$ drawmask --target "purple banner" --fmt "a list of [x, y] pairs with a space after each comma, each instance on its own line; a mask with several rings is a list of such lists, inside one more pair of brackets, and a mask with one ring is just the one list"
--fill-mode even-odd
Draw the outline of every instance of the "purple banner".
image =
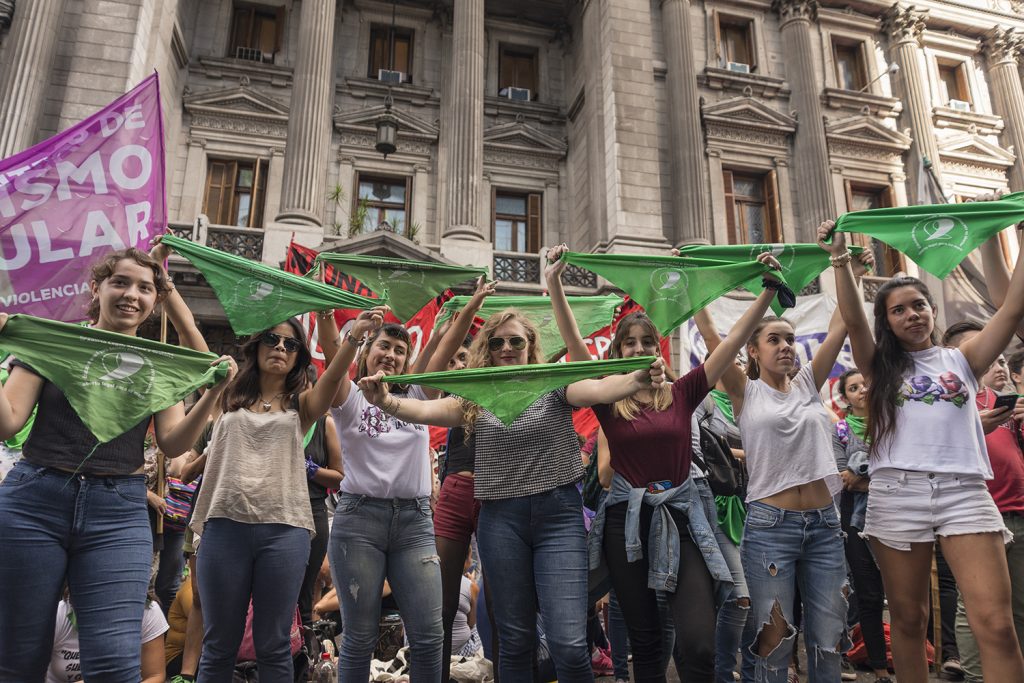
[[158, 78], [155, 74], [96, 114], [53, 137], [0, 162], [0, 311], [27, 314], [68, 322], [84, 321], [90, 298], [90, 267], [111, 252], [131, 246], [147, 250], [151, 237], [164, 232], [166, 224], [164, 149]]

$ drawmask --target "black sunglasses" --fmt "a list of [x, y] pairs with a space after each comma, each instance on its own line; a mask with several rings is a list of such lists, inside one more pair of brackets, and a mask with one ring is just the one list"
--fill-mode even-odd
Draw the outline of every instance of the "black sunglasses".
[[514, 336], [510, 337], [493, 337], [488, 340], [488, 349], [491, 351], [497, 351], [503, 349], [507, 341], [510, 348], [517, 351], [524, 349], [528, 343], [526, 338], [519, 336]]
[[260, 337], [259, 342], [268, 348], [275, 348], [283, 342], [284, 349], [288, 353], [297, 353], [301, 347], [301, 342], [296, 338], [287, 336], [283, 336], [273, 332], [265, 332]]

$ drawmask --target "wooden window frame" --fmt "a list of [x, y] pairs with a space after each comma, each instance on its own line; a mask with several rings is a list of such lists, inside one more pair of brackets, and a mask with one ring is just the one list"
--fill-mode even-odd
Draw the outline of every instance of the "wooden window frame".
[[[272, 6], [240, 2], [232, 4], [231, 23], [228, 46], [228, 57], [235, 58], [238, 47], [257, 49], [252, 46], [253, 38], [253, 21], [258, 13], [267, 17], [273, 16], [275, 24], [275, 45], [270, 57], [269, 63], [275, 63], [277, 54], [281, 51], [283, 39], [286, 10], [285, 6]], [[249, 44], [243, 44], [236, 32], [236, 14], [243, 10], [249, 10], [249, 35], [244, 42]]]
[[[526, 218], [526, 242], [525, 249], [521, 248], [517, 249], [515, 244], [516, 234], [513, 235], [513, 247], [511, 251], [515, 253], [535, 253], [539, 252], [542, 234], [543, 208], [543, 193], [515, 190], [492, 188], [491, 197], [491, 237], [492, 245], [496, 243], [496, 220], [503, 218], [514, 219]], [[496, 209], [497, 199], [499, 195], [526, 199], [526, 216], [507, 214], [499, 214]]]
[[948, 106], [950, 100], [955, 99], [967, 102], [971, 105], [973, 111], [974, 105], [967, 69], [967, 61], [963, 60], [958, 61], [954, 59], [936, 58], [936, 73], [941, 88], [944, 82], [941, 76], [942, 69], [952, 69], [956, 80], [957, 88], [958, 92], [955, 97], [947, 91], [945, 100], [942, 102], [943, 106]]
[[514, 55], [521, 58], [528, 58], [532, 64], [532, 84], [529, 88], [531, 92], [531, 101], [536, 101], [538, 97], [540, 74], [540, 66], [539, 51], [535, 48], [529, 46], [501, 43], [498, 48], [497, 92], [500, 96], [501, 91], [507, 87], [523, 88], [525, 86], [502, 82], [503, 64], [507, 54]]
[[781, 211], [779, 197], [777, 173], [774, 169], [766, 172], [757, 170], [731, 169], [723, 169], [723, 180], [725, 193], [726, 215], [728, 238], [730, 244], [747, 244], [746, 230], [736, 225], [736, 195], [734, 189], [734, 176], [759, 177], [762, 184], [766, 218], [765, 224], [768, 240], [764, 243], [779, 243], [783, 242]]
[[729, 61], [724, 53], [725, 48], [722, 36], [722, 25], [742, 27], [746, 30], [747, 47], [751, 62], [749, 65], [751, 73], [757, 72], [757, 59], [754, 18], [720, 13], [717, 9], [712, 9], [712, 21], [714, 29], [715, 47], [715, 54], [720, 68], [726, 68]]
[[[403, 209], [405, 216], [405, 224], [401, 230], [395, 230], [396, 234], [406, 235], [411, 216], [412, 180], [411, 176], [393, 176], [362, 171], [357, 171], [355, 175], [355, 185], [353, 194], [352, 209], [354, 213], [361, 200], [359, 187], [364, 182], [380, 182], [395, 185], [405, 184], [405, 197]], [[390, 202], [367, 200], [367, 207], [385, 210], [397, 208], [397, 202]], [[376, 230], [380, 223], [372, 229]]]
[[[203, 210], [212, 224], [261, 229], [263, 228], [266, 197], [266, 182], [269, 164], [268, 160], [260, 158], [250, 159], [237, 159], [211, 157], [207, 158], [207, 168], [203, 204]], [[247, 226], [237, 226], [233, 219], [238, 213], [238, 185], [239, 169], [243, 167], [251, 167], [253, 171], [253, 180], [250, 194], [251, 198], [249, 217]], [[222, 164], [228, 172], [221, 175], [222, 181], [217, 187], [221, 194], [217, 215], [211, 215], [209, 203], [210, 195], [213, 188], [213, 168], [214, 164]], [[225, 193], [230, 193], [230, 200], [225, 207]]]
[[[895, 195], [892, 185], [881, 185], [847, 179], [844, 179], [844, 189], [847, 211], [853, 211], [854, 203], [853, 198], [855, 192], [870, 193], [877, 193], [881, 198], [881, 208], [890, 208], [896, 206]], [[881, 277], [890, 277], [896, 273], [906, 271], [906, 260], [905, 255], [882, 242], [886, 264], [876, 264], [875, 272], [870, 274]], [[870, 236], [858, 233], [851, 234], [853, 244], [871, 250], [873, 240]], [[879, 265], [885, 265], [885, 272], [883, 273]]]
[[863, 92], [870, 83], [869, 73], [867, 67], [867, 58], [865, 41], [857, 39], [848, 39], [832, 35], [831, 42], [834, 76], [838, 88], [846, 90], [840, 78], [839, 61], [837, 53], [837, 48], [853, 49], [856, 54], [856, 68], [859, 85], [850, 91], [855, 92]]
[[376, 80], [378, 76], [378, 69], [384, 69], [400, 71], [406, 75], [406, 83], [412, 83], [412, 71], [414, 63], [415, 29], [401, 27], [394, 27], [395, 45], [400, 38], [408, 41], [408, 59], [405, 69], [397, 68], [391, 68], [394, 64], [394, 45], [389, 45], [391, 53], [385, 64], [375, 65], [375, 42], [378, 37], [382, 37], [384, 41], [389, 41], [389, 36], [392, 26], [374, 25], [370, 29], [370, 42], [368, 60], [368, 70], [367, 77]]

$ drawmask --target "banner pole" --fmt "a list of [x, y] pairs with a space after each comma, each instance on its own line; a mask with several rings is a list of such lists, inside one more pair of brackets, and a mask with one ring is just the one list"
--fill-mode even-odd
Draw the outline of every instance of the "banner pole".
[[[156, 493], [162, 499], [166, 499], [166, 473], [165, 456], [158, 448], [157, 453]], [[165, 303], [161, 308], [160, 337], [161, 343], [167, 343], [168, 329], [168, 319]], [[156, 534], [162, 538], [164, 527], [164, 516], [158, 512], [156, 519]], [[159, 545], [162, 550], [162, 539]]]

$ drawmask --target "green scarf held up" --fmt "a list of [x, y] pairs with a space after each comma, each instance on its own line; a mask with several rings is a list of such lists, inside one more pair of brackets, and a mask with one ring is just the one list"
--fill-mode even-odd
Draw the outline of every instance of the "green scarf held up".
[[735, 421], [734, 417], [732, 404], [727, 392], [716, 389], [711, 389], [709, 393], [716, 405], [730, 423], [735, 425]]
[[203, 274], [221, 303], [234, 332], [239, 335], [247, 335], [269, 329], [294, 316], [313, 311], [331, 308], [366, 310], [387, 302], [385, 298], [371, 299], [292, 273], [170, 235], [163, 235], [162, 243], [185, 257]]
[[197, 389], [217, 383], [227, 376], [228, 366], [224, 363], [211, 366], [217, 355], [107, 331], [17, 314], [10, 316], [0, 333], [0, 348], [11, 353], [60, 389], [85, 425], [101, 443], [106, 443], [132, 428], [144, 419], [173, 405]]
[[714, 299], [772, 270], [767, 265], [754, 261], [735, 263], [714, 262], [703, 259], [687, 259], [671, 256], [628, 255], [616, 254], [588, 254], [567, 252], [562, 256], [566, 262], [585, 268], [605, 278], [620, 288], [644, 308], [651, 320], [662, 335], [668, 334]]
[[[485, 320], [494, 314], [514, 307], [536, 326], [539, 334], [542, 357], [550, 359], [565, 346], [557, 327], [550, 298], [545, 296], [488, 296], [475, 316]], [[622, 303], [622, 299], [614, 295], [566, 297], [582, 337], [586, 337], [611, 324], [616, 308]], [[464, 307], [471, 297], [457, 296], [445, 302], [435, 321], [435, 330]]]
[[322, 252], [316, 258], [316, 263], [328, 263], [341, 272], [357, 279], [372, 291], [380, 296], [388, 295], [393, 312], [400, 320], [407, 321], [416, 315], [426, 304], [449, 288], [470, 279], [487, 275], [487, 268], [469, 267], [385, 257]]
[[1006, 195], [1001, 200], [950, 204], [911, 206], [873, 209], [843, 214], [836, 222], [836, 231], [870, 235], [905, 254], [926, 271], [941, 279], [950, 274], [968, 254], [1002, 229], [1024, 220], [1024, 191]]
[[649, 368], [656, 358], [651, 356], [620, 359], [477, 368], [453, 371], [385, 376], [382, 381], [399, 384], [414, 384], [432, 387], [471, 401], [490, 412], [507, 426], [511, 425], [520, 415], [544, 394], [577, 381]]
[[[780, 261], [782, 275], [788, 285], [797, 294], [830, 266], [829, 254], [816, 244], [810, 243], [779, 244], [729, 245], [687, 245], [680, 247], [680, 257], [689, 257], [731, 263], [740, 263], [755, 260], [760, 253], [767, 252], [771, 253]], [[743, 288], [756, 295], [763, 291], [760, 277], [755, 277], [742, 284]], [[783, 310], [777, 300], [773, 300], [772, 309], [778, 315], [782, 315]], [[851, 253], [858, 254], [864, 250], [862, 246], [850, 246]]]

